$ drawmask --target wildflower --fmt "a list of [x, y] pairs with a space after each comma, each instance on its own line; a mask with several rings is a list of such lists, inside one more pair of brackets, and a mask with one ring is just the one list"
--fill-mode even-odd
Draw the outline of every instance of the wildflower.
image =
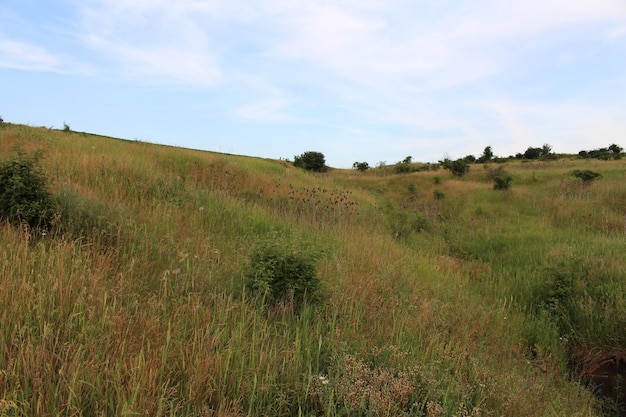
[[323, 385], [327, 385], [329, 383], [329, 379], [325, 376], [323, 375], [321, 375], [318, 377], [321, 384]]

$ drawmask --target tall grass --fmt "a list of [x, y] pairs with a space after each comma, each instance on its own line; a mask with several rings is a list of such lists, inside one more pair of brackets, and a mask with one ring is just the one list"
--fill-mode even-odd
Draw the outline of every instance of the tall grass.
[[[507, 193], [496, 193], [478, 166], [462, 181], [433, 170], [396, 176], [335, 170], [322, 175], [310, 175], [283, 162], [208, 153], [69, 132], [9, 125], [0, 131], [0, 155], [9, 154], [11, 145], [19, 141], [27, 152], [45, 148], [42, 167], [59, 202], [60, 224], [48, 235], [36, 240], [25, 231], [3, 224], [0, 228], [0, 414], [32, 416], [71, 415], [197, 415], [212, 416], [413, 415], [596, 416], [594, 397], [567, 374], [567, 337], [581, 344], [623, 346], [614, 317], [623, 318], [623, 300], [612, 292], [624, 282], [618, 254], [624, 237], [620, 222], [621, 164], [608, 162], [606, 176], [583, 194], [561, 190], [568, 171], [582, 162], [508, 166], [514, 182]], [[295, 242], [306, 242], [322, 254], [317, 268], [326, 300], [321, 306], [306, 306], [297, 315], [286, 310], [261, 308], [247, 296], [244, 272], [253, 245], [274, 234]], [[556, 260], [566, 261], [572, 253], [595, 273], [580, 278], [555, 310], [550, 308], [558, 276], [551, 267]]]

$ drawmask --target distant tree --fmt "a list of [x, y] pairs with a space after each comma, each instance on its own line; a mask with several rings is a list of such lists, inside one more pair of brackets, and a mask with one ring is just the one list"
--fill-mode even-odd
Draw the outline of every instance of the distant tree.
[[66, 132], [70, 132], [71, 130], [70, 125], [64, 122], [64, 126], [63, 131]]
[[608, 149], [613, 153], [617, 160], [619, 156], [620, 158], [623, 151], [623, 148], [620, 146], [616, 144], [611, 144]]
[[318, 172], [323, 172], [327, 171], [328, 167], [326, 166], [325, 157], [322, 153], [313, 151], [307, 151], [300, 155], [294, 157], [294, 166], [305, 169], [306, 170]]
[[468, 162], [464, 159], [458, 159], [454, 161], [446, 158], [439, 163], [446, 169], [451, 170], [452, 174], [456, 176], [461, 177], [465, 175], [469, 172], [469, 166]]
[[464, 161], [468, 163], [472, 163], [476, 162], [476, 157], [473, 155], [468, 155], [464, 157], [463, 160]]
[[412, 160], [412, 156], [407, 156], [402, 162], [402, 163], [407, 164], [411, 164]]
[[493, 157], [494, 155], [491, 146], [486, 146], [484, 150], [482, 156], [478, 158], [477, 162], [482, 163], [490, 161]]
[[362, 172], [366, 171], [370, 168], [368, 163], [366, 162], [355, 162], [353, 165], [353, 169], [357, 169], [357, 170]]
[[535, 159], [539, 158], [542, 154], [542, 148], [532, 147], [530, 147], [524, 152], [523, 157], [526, 159]]

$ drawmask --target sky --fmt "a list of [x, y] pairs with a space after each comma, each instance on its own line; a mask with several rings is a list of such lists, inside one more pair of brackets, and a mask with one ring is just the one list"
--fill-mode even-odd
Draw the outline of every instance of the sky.
[[356, 162], [393, 164], [411, 155], [414, 161], [435, 162], [446, 157], [480, 156], [487, 145], [500, 157], [548, 144], [558, 153], [573, 153], [618, 144], [626, 148], [626, 0], [318, 0], [0, 0], [0, 116], [7, 122], [61, 128], [66, 124], [73, 130], [189, 148], [275, 159], [290, 159], [307, 151], [323, 152], [330, 167], [349, 168]]

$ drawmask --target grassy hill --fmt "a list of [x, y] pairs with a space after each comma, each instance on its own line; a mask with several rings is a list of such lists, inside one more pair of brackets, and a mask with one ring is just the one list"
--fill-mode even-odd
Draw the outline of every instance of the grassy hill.
[[[497, 166], [472, 165], [468, 175], [459, 179], [443, 169], [396, 175], [390, 170], [333, 170], [320, 174], [308, 173], [286, 162], [196, 151], [84, 134], [5, 124], [0, 130], [0, 159], [13, 158], [16, 143], [28, 154], [44, 149], [40, 164], [58, 208], [51, 230], [45, 233], [0, 223], [0, 415], [15, 416], [248, 416], [579, 416], [620, 415], [619, 397], [626, 355], [626, 265], [623, 261], [626, 236], [626, 162], [566, 159], [527, 162], [515, 161], [500, 165], [513, 177], [509, 191], [494, 191], [491, 177]], [[306, 304], [296, 311], [288, 301], [264, 306], [245, 283], [252, 254], [268, 241], [296, 257], [314, 259], [322, 290], [320, 304]], [[586, 183], [569, 175], [577, 168], [600, 172], [603, 178]]]

